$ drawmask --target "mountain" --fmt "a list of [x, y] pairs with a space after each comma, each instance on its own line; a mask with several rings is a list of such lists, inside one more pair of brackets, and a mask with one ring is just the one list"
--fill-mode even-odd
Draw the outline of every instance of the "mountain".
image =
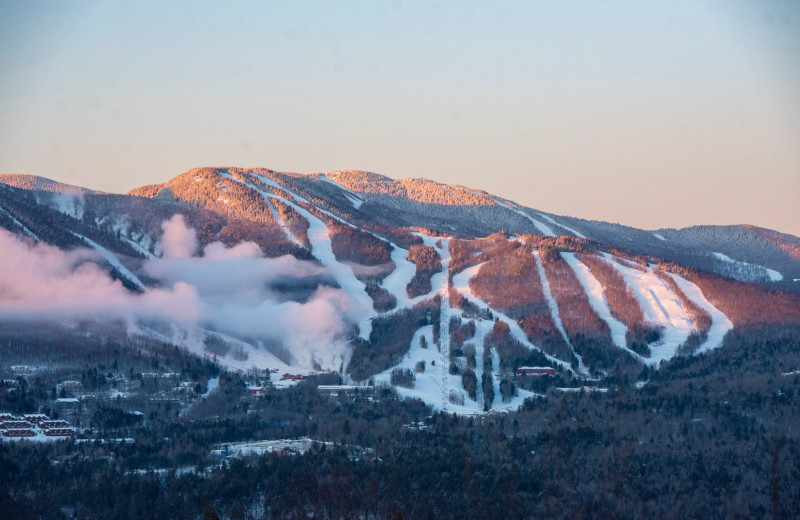
[[800, 323], [800, 238], [752, 226], [700, 226], [652, 231], [542, 212], [482, 191], [420, 179], [395, 180], [367, 171], [342, 171], [304, 175], [263, 169], [197, 168], [162, 184], [139, 187], [126, 194], [108, 194], [31, 176], [0, 175], [0, 219], [4, 277], [0, 284], [0, 320], [104, 323], [136, 335], [178, 345], [233, 370], [264, 369], [300, 375], [335, 371], [349, 383], [393, 385], [399, 395], [420, 399], [434, 408], [468, 414], [515, 409], [543, 388], [542, 379], [519, 369], [532, 366], [564, 385], [608, 378], [645, 381], [662, 362], [723, 348], [729, 331], [776, 330]]

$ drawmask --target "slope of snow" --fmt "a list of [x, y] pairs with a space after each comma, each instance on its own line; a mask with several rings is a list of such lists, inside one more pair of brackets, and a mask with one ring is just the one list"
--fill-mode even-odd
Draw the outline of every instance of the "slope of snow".
[[562, 251], [561, 256], [570, 266], [587, 294], [591, 307], [598, 315], [602, 319], [607, 323], [611, 331], [611, 337], [614, 344], [621, 349], [625, 350], [638, 358], [639, 355], [627, 348], [626, 336], [627, 328], [625, 324], [612, 316], [604, 290], [600, 282], [596, 279], [587, 266], [578, 260], [574, 253], [563, 253]]
[[493, 199], [495, 203], [530, 220], [539, 231], [542, 234], [553, 237], [556, 236], [550, 227], [519, 209], [511, 206], [505, 202], [498, 199]]
[[[355, 277], [352, 268], [339, 262], [333, 253], [328, 229], [323, 221], [301, 206], [297, 204], [271, 192], [265, 191], [250, 183], [242, 181], [230, 176], [230, 178], [247, 186], [262, 195], [265, 199], [274, 198], [280, 200], [291, 207], [310, 223], [307, 232], [312, 248], [312, 254], [326, 267], [342, 289], [347, 293], [357, 306], [354, 313], [359, 323], [359, 336], [368, 341], [372, 327], [371, 319], [376, 315], [373, 309], [372, 300], [366, 293], [364, 284]], [[282, 187], [267, 177], [256, 175], [261, 180], [267, 179], [274, 185], [286, 190]], [[306, 200], [288, 192], [299, 201]]]
[[345, 192], [345, 196], [351, 203], [355, 209], [359, 209], [364, 202], [358, 194], [350, 190], [334, 180], [328, 177], [324, 174], [321, 174], [319, 178], [324, 181], [336, 186], [340, 189]]
[[[717, 259], [732, 265], [743, 270], [754, 269], [758, 271], [763, 271], [765, 277], [773, 282], [782, 281], [784, 277], [780, 272], [766, 267], [735, 260], [719, 252], [714, 252], [713, 254]], [[752, 281], [745, 277], [741, 277], [742, 281]]]
[[38, 237], [19, 221], [9, 212], [0, 206], [0, 210], [4, 213], [13, 221], [15, 225], [19, 226], [23, 231], [24, 233], [33, 239], [37, 242], [41, 241]]
[[589, 373], [583, 363], [582, 358], [575, 350], [563, 326], [559, 313], [557, 303], [551, 292], [550, 285], [539, 253], [537, 250], [534, 254], [537, 266], [537, 270], [542, 284], [543, 293], [548, 305], [553, 320], [562, 337], [572, 351], [578, 362], [578, 371], [584, 374]]
[[580, 238], [586, 238], [586, 236], [577, 231], [558, 222], [546, 215], [541, 213], [538, 213], [542, 218], [555, 225], [559, 226], [564, 229], [572, 233], [576, 236]]
[[658, 233], [652, 233], [654, 237], [660, 240], [664, 241], [666, 240], [664, 236]]
[[251, 174], [256, 178], [262, 182], [266, 185], [282, 190], [290, 194], [297, 201], [305, 203], [309, 203], [309, 201], [303, 197], [298, 195], [290, 190], [286, 187], [278, 183], [272, 179], [266, 176], [258, 174]]
[[669, 273], [669, 275], [674, 279], [684, 294], [696, 304], [708, 312], [712, 319], [712, 323], [708, 333], [707, 340], [699, 346], [696, 352], [701, 353], [717, 348], [722, 344], [723, 339], [727, 332], [733, 328], [733, 324], [725, 314], [711, 304], [705, 297], [699, 287], [678, 275]]
[[279, 213], [269, 199], [265, 199], [273, 217], [280, 228], [285, 237], [294, 243], [294, 244], [302, 247], [303, 245], [297, 237], [292, 232], [286, 225], [283, 219]]
[[393, 244], [391, 258], [395, 265], [395, 269], [383, 281], [381, 285], [397, 299], [397, 307], [401, 308], [412, 306], [412, 301], [408, 296], [406, 289], [408, 284], [414, 276], [416, 272], [416, 265], [405, 258], [409, 251]]
[[662, 341], [649, 345], [652, 353], [651, 357], [645, 359], [646, 363], [653, 364], [673, 357], [678, 346], [685, 342], [688, 336], [694, 329], [692, 320], [686, 313], [679, 299], [672, 291], [669, 286], [654, 273], [651, 268], [644, 272], [623, 265], [615, 261], [611, 255], [603, 255], [623, 277], [627, 286], [634, 292], [640, 304], [645, 320], [664, 326]]
[[469, 301], [482, 309], [488, 309], [498, 319], [508, 325], [512, 336], [524, 346], [529, 349], [539, 351], [548, 358], [548, 360], [561, 366], [566, 369], [572, 371], [570, 364], [546, 353], [536, 346], [532, 344], [525, 333], [517, 322], [517, 321], [507, 315], [489, 307], [487, 303], [475, 296], [469, 286], [469, 280], [477, 274], [483, 263], [482, 263], [464, 270], [453, 277], [453, 287], [463, 296]]
[[144, 284], [140, 281], [136, 275], [135, 275], [124, 266], [114, 254], [93, 241], [82, 235], [72, 232], [71, 233], [75, 236], [81, 239], [97, 251], [122, 275], [141, 289], [145, 289]]

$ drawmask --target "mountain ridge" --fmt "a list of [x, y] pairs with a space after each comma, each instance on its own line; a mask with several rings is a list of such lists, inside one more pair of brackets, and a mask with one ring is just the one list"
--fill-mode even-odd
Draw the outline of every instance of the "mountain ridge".
[[[71, 303], [52, 318], [90, 319], [98, 309], [87, 305], [97, 287], [109, 287], [114, 299], [102, 313], [125, 322], [140, 334], [174, 342], [199, 356], [210, 357], [231, 370], [264, 369], [305, 373], [333, 370], [351, 382], [390, 385], [405, 397], [419, 398], [435, 408], [471, 414], [517, 408], [539, 385], [516, 374], [519, 367], [550, 367], [563, 384], [588, 377], [603, 378], [617, 372], [635, 380], [674, 357], [691, 356], [722, 347], [730, 329], [776, 328], [800, 323], [799, 265], [793, 237], [750, 226], [705, 226], [657, 232], [545, 213], [481, 191], [419, 179], [393, 180], [370, 172], [346, 171], [304, 175], [248, 168], [195, 168], [160, 184], [143, 186], [124, 194], [69, 191], [47, 180], [11, 178], [12, 183], [44, 186], [49, 192], [0, 185], [0, 225], [11, 233], [0, 237], [19, 258], [6, 268], [26, 273], [42, 295], [76, 283], [77, 277], [91, 274], [94, 280], [77, 300], [72, 293], [55, 294]], [[48, 302], [18, 291], [12, 283], [4, 289], [32, 308], [52, 309]], [[52, 259], [37, 275], [25, 269], [43, 257]], [[0, 312], [13, 313], [15, 303], [0, 301]], [[69, 256], [79, 251], [84, 259], [77, 269]]]

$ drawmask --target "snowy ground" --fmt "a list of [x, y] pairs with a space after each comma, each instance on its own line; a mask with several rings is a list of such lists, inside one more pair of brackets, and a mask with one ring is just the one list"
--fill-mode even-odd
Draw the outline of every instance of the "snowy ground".
[[524, 217], [532, 222], [539, 232], [545, 235], [554, 237], [556, 236], [550, 227], [521, 210], [516, 207], [513, 207], [509, 204], [501, 200], [494, 198], [494, 202], [503, 207]]
[[603, 255], [622, 276], [626, 284], [635, 294], [642, 310], [645, 320], [664, 326], [662, 339], [657, 343], [649, 345], [652, 353], [649, 358], [644, 358], [648, 364], [655, 364], [673, 357], [677, 348], [684, 343], [694, 328], [693, 322], [684, 309], [678, 296], [673, 293], [669, 286], [654, 273], [651, 266], [645, 272], [617, 263], [611, 255]]
[[588, 297], [591, 307], [598, 315], [602, 319], [607, 323], [610, 329], [612, 341], [617, 347], [626, 351], [640, 359], [639, 355], [627, 348], [626, 336], [627, 328], [625, 324], [613, 317], [611, 313], [605, 293], [601, 284], [593, 275], [587, 266], [578, 260], [574, 253], [561, 253], [562, 257], [569, 264], [582, 286]]
[[[449, 375], [449, 322], [451, 317], [457, 316], [463, 320], [462, 310], [451, 308], [447, 290], [450, 257], [448, 239], [421, 236], [426, 244], [436, 248], [443, 260], [443, 272], [434, 277], [432, 294], [438, 293], [442, 296], [440, 326], [441, 336], [438, 348], [433, 341], [433, 325], [427, 325], [416, 331], [406, 354], [398, 364], [373, 377], [376, 384], [390, 384], [392, 371], [396, 369], [408, 369], [414, 372], [419, 361], [425, 363], [425, 372], [416, 373], [413, 388], [395, 387], [399, 395], [408, 398], [418, 398], [436, 410], [465, 415], [485, 414], [481, 384], [483, 369], [483, 339], [493, 328], [493, 321], [476, 319], [476, 335], [465, 343], [474, 345], [476, 352], [476, 376], [478, 380], [478, 391], [475, 400], [470, 399], [461, 383], [461, 375]], [[499, 392], [499, 380], [494, 376], [493, 383], [494, 396], [491, 412], [517, 410], [527, 398], [536, 395], [518, 388], [517, 395], [508, 402], [503, 403]], [[472, 294], [467, 283], [477, 270], [473, 268], [455, 276], [466, 288], [454, 280], [457, 290], [469, 298]], [[494, 375], [499, 374], [499, 355], [492, 349], [491, 356]], [[451, 402], [450, 395], [463, 397], [463, 404]], [[428, 348], [421, 348], [421, 337], [425, 337]], [[516, 325], [530, 349], [534, 348]], [[433, 295], [426, 295], [422, 298], [428, 298]]]
[[140, 281], [138, 277], [125, 267], [114, 254], [93, 241], [82, 235], [72, 232], [73, 235], [81, 239], [92, 247], [122, 275], [141, 289], [145, 290], [145, 285]]
[[572, 371], [570, 364], [564, 361], [544, 353], [540, 348], [531, 343], [527, 336], [515, 319], [507, 315], [489, 307], [487, 303], [475, 296], [469, 286], [469, 281], [478, 271], [483, 264], [479, 264], [464, 270], [453, 277], [453, 287], [463, 296], [480, 308], [489, 310], [500, 321], [506, 323], [509, 327], [512, 336], [528, 349], [540, 351], [552, 362]]
[[589, 372], [583, 363], [582, 358], [575, 350], [563, 326], [558, 309], [557, 303], [551, 292], [549, 281], [546, 275], [540, 254], [537, 250], [534, 254], [537, 266], [537, 269], [542, 286], [543, 293], [551, 313], [552, 318], [563, 339], [571, 349], [573, 354], [578, 361], [578, 368], [579, 372], [588, 376]]
[[333, 179], [329, 178], [324, 174], [320, 174], [320, 179], [336, 186], [345, 192], [345, 196], [351, 203], [355, 209], [359, 209], [364, 202], [360, 195], [345, 187]]
[[9, 212], [0, 206], [0, 210], [4, 213], [13, 221], [15, 225], [19, 226], [23, 231], [24, 233], [36, 241], [36, 243], [40, 241], [39, 237], [32, 232], [18, 220]]
[[713, 252], [714, 257], [723, 262], [730, 264], [734, 269], [738, 269], [742, 273], [733, 273], [734, 275], [739, 274], [736, 278], [746, 281], [752, 281], [753, 277], [741, 274], [753, 271], [772, 282], [782, 281], [784, 277], [780, 272], [763, 266], [752, 264], [735, 260], [719, 252]]
[[707, 340], [699, 346], [696, 352], [701, 353], [717, 348], [721, 345], [724, 337], [727, 332], [733, 328], [733, 324], [725, 314], [715, 307], [707, 300], [698, 286], [691, 282], [677, 275], [669, 274], [675, 280], [679, 287], [689, 299], [709, 313], [712, 319], [712, 323], [708, 333]]
[[586, 238], [586, 236], [577, 231], [558, 222], [546, 215], [541, 213], [538, 213], [540, 217], [541, 217], [549, 222], [562, 228], [572, 233], [576, 236], [580, 238]]
[[[365, 291], [365, 285], [355, 277], [352, 268], [339, 262], [333, 253], [328, 229], [323, 221], [301, 206], [269, 191], [265, 191], [250, 183], [241, 181], [231, 176], [227, 177], [241, 183], [256, 191], [268, 200], [272, 198], [280, 200], [291, 207], [310, 223], [307, 232], [312, 248], [312, 254], [326, 267], [342, 289], [348, 294], [357, 307], [354, 313], [357, 317], [359, 324], [359, 336], [368, 341], [371, 331], [372, 325], [371, 321], [376, 314], [373, 309], [372, 300]], [[256, 175], [265, 184], [276, 187], [290, 194], [297, 202], [308, 202], [304, 198], [291, 192], [268, 177]]]

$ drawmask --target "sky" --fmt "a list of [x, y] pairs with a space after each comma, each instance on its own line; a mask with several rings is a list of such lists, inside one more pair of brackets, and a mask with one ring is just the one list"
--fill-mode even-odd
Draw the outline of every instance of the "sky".
[[478, 188], [546, 212], [621, 223], [647, 229], [705, 224], [753, 224], [800, 235], [800, 2], [771, 0], [480, 2], [336, 2], [0, 1], [0, 173], [27, 173], [109, 192], [123, 192], [140, 185], [163, 182], [191, 168], [202, 166], [262, 167], [304, 173], [349, 169], [369, 170], [395, 178], [420, 177]]

